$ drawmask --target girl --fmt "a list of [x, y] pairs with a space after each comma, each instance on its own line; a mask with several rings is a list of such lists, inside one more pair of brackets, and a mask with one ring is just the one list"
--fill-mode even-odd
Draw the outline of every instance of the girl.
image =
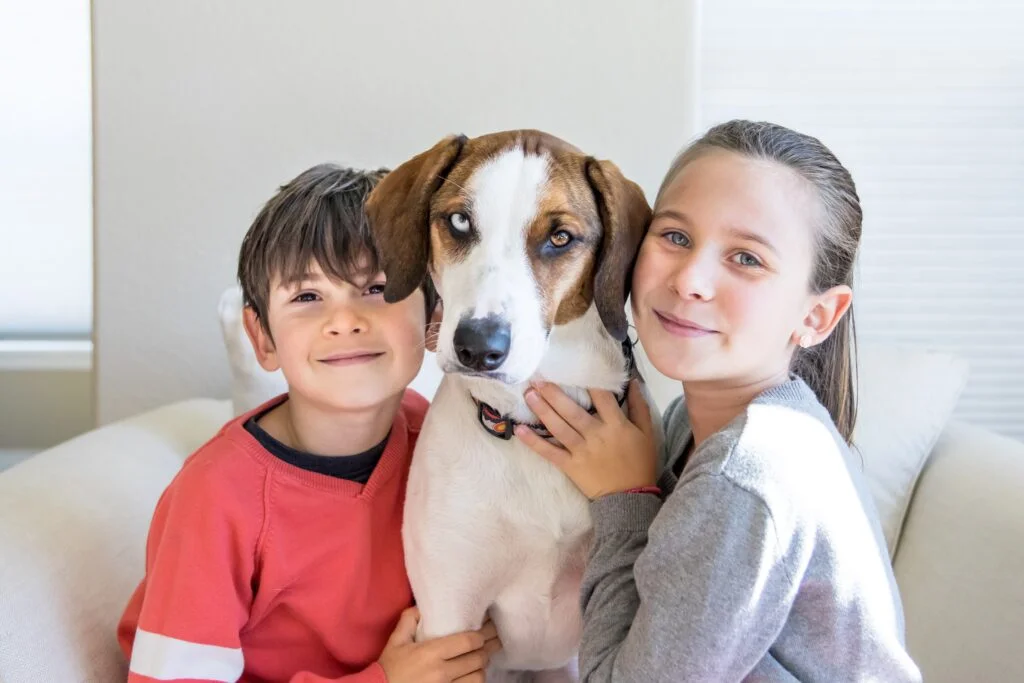
[[639, 391], [630, 391], [630, 422], [607, 392], [592, 392], [598, 415], [591, 416], [553, 386], [539, 385], [527, 392], [528, 404], [564, 447], [560, 449], [520, 426], [517, 436], [564, 471], [591, 500], [596, 537], [583, 582], [584, 627], [579, 666], [583, 681], [920, 681], [920, 674], [904, 648], [902, 610], [876, 513], [849, 446], [854, 423], [852, 282], [863, 217], [851, 175], [820, 141], [773, 124], [733, 121], [714, 127], [675, 160], [658, 193], [653, 221], [639, 252], [632, 282], [632, 308], [640, 341], [655, 368], [682, 383], [683, 395], [668, 407], [665, 417], [666, 443], [658, 464], [649, 413]]

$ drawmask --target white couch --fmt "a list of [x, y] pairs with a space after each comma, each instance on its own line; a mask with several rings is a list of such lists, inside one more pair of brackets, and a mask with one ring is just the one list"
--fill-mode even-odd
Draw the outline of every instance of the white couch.
[[[1024, 648], [1018, 650], [1024, 631], [1024, 444], [969, 425], [947, 421], [967, 371], [944, 356], [875, 356], [860, 379], [862, 412], [857, 441], [886, 527], [905, 608], [908, 647], [929, 682], [1024, 681]], [[0, 683], [55, 683], [124, 681], [126, 668], [115, 641], [115, 627], [123, 606], [142, 574], [146, 531], [157, 497], [189, 454], [241, 408], [230, 401], [195, 399], [174, 404], [95, 430], [42, 453], [0, 474]]]

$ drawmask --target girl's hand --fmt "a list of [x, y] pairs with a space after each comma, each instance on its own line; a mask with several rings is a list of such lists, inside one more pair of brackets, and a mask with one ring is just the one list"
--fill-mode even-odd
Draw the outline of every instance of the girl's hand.
[[592, 415], [565, 394], [557, 385], [542, 383], [527, 391], [525, 397], [530, 408], [563, 447], [550, 443], [525, 425], [516, 425], [515, 435], [533, 450], [563, 471], [590, 500], [606, 495], [654, 485], [656, 481], [656, 445], [650, 411], [637, 382], [633, 379], [628, 389], [628, 418], [620, 408], [613, 394], [602, 390], [594, 390], [589, 393], [598, 414]]

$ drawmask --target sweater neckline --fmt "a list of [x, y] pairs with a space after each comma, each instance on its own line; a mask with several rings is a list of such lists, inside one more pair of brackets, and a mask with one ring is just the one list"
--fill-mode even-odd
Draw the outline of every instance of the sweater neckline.
[[268, 451], [243, 425], [249, 418], [267, 412], [287, 400], [287, 394], [282, 394], [233, 420], [227, 427], [227, 436], [237, 443], [252, 457], [273, 474], [317, 490], [338, 493], [355, 498], [370, 499], [393, 478], [410, 457], [408, 445], [408, 420], [403, 406], [396, 413], [390, 434], [379, 461], [365, 484], [304, 469], [280, 459]]

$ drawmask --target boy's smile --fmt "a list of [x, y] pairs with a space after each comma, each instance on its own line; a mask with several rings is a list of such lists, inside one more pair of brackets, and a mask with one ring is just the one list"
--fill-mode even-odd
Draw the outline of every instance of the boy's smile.
[[383, 356], [383, 352], [356, 350], [358, 351], [342, 352], [333, 354], [325, 358], [321, 358], [320, 362], [333, 367], [344, 367], [371, 362]]

